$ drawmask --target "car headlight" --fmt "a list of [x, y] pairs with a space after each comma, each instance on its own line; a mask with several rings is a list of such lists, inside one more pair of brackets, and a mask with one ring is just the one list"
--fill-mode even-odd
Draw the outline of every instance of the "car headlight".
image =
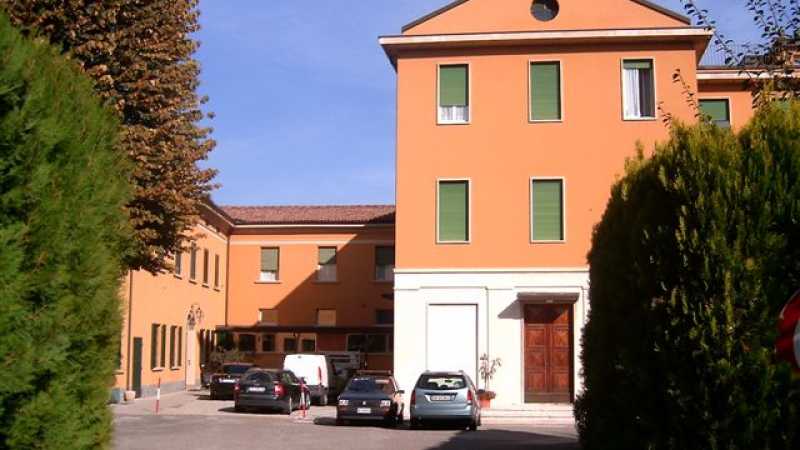
[[391, 400], [381, 400], [380, 403], [380, 407], [387, 408], [391, 406]]
[[348, 406], [349, 404], [349, 400], [345, 399], [339, 399], [338, 404], [340, 406]]

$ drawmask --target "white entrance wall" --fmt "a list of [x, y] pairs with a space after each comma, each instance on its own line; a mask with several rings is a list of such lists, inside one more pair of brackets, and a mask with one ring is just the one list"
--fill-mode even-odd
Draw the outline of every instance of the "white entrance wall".
[[[430, 352], [439, 348], [436, 343], [429, 343], [428, 339], [443, 339], [440, 333], [429, 334], [426, 323], [431, 305], [472, 305], [477, 311], [477, 333], [477, 355], [488, 354], [491, 359], [500, 358], [502, 363], [489, 387], [498, 394], [494, 402], [499, 407], [524, 404], [523, 328], [524, 324], [523, 309], [517, 297], [522, 294], [572, 294], [579, 298], [574, 306], [574, 328], [573, 382], [576, 396], [582, 389], [579, 354], [582, 331], [587, 318], [589, 277], [588, 267], [559, 269], [472, 269], [468, 270], [416, 269], [397, 269], [395, 276], [395, 337], [394, 362], [395, 374], [401, 388], [410, 393], [420, 373], [437, 368], [431, 365]], [[463, 318], [451, 323], [454, 338], [464, 330]], [[483, 380], [474, 379], [479, 388], [485, 388]]]
[[473, 380], [477, 380], [477, 366], [478, 362], [477, 347], [477, 305], [443, 305], [437, 304], [435, 305], [428, 305], [426, 343], [427, 369], [434, 371], [447, 371], [462, 370], [468, 374]]

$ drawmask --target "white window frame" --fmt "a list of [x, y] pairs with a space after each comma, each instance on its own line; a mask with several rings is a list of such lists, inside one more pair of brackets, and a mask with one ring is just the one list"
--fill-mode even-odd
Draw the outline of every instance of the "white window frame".
[[[562, 176], [531, 176], [528, 183], [529, 195], [529, 238], [531, 244], [567, 244], [567, 232], [568, 228], [567, 223], [567, 185], [566, 178]], [[563, 240], [534, 240], [534, 216], [533, 193], [533, 183], [536, 181], [560, 181], [562, 185], [562, 232]]]
[[[281, 265], [280, 261], [281, 257], [281, 248], [277, 246], [260, 246], [259, 249], [259, 274], [258, 278], [257, 283], [264, 284], [278, 284], [281, 282], [280, 277], [280, 269]], [[261, 265], [261, 252], [264, 250], [273, 250], [271, 249], [277, 250], [277, 271], [263, 271]], [[268, 278], [265, 279], [265, 274], [271, 274], [274, 273], [274, 279]]]
[[[441, 62], [436, 64], [436, 80], [435, 103], [435, 107], [436, 121], [437, 125], [441, 125], [445, 126], [450, 125], [468, 125], [472, 123], [473, 109], [472, 82], [472, 68], [470, 62], [460, 61], [455, 61], [451, 62]], [[440, 114], [440, 99], [441, 83], [440, 79], [441, 71], [441, 67], [454, 66], [461, 66], [464, 65], [467, 67], [467, 121], [450, 121], [442, 120]]]
[[[528, 122], [532, 124], [537, 123], [561, 123], [565, 121], [566, 108], [565, 107], [565, 98], [564, 65], [563, 60], [559, 59], [528, 59], [528, 66], [527, 86], [528, 94], [527, 100], [528, 116]], [[530, 82], [532, 66], [541, 63], [558, 63], [559, 67], [560, 99], [560, 119], [550, 120], [538, 120], [533, 118], [531, 104], [532, 97], [531, 82]]]
[[[633, 56], [620, 59], [620, 86], [621, 113], [623, 121], [634, 122], [644, 122], [657, 121], [659, 116], [659, 111], [658, 107], [659, 103], [658, 98], [658, 81], [655, 58], [651, 56]], [[650, 61], [652, 66], [653, 76], [653, 97], [654, 115], [651, 117], [627, 117], [625, 114], [625, 74], [624, 63], [627, 61]]]
[[[472, 225], [473, 207], [473, 203], [472, 182], [471, 178], [437, 178], [435, 186], [436, 205], [435, 218], [435, 241], [437, 245], [467, 245], [472, 243], [473, 229]], [[440, 198], [439, 198], [441, 182], [467, 182], [468, 206], [468, 216], [467, 221], [468, 225], [467, 236], [467, 240], [463, 241], [443, 241], [439, 239]]]
[[[697, 102], [698, 110], [700, 107], [700, 102], [704, 100], [711, 100], [709, 101], [718, 100], [726, 101], [728, 106], [729, 121], [730, 125], [730, 129], [733, 129], [734, 125], [734, 121], [732, 105], [732, 98], [729, 96], [703, 96], [697, 98]], [[698, 112], [702, 113], [702, 109]]]

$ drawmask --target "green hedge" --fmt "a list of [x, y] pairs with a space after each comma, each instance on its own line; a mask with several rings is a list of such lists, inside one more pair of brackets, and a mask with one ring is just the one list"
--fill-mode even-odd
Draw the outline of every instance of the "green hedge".
[[112, 427], [106, 401], [117, 363], [121, 321], [119, 291], [122, 272], [121, 259], [129, 247], [125, 205], [130, 194], [128, 165], [112, 148], [119, 127], [114, 117], [94, 96], [92, 85], [73, 64], [43, 42], [23, 39], [4, 16], [0, 16], [0, 448], [82, 449], [108, 446]]
[[737, 135], [712, 125], [676, 126], [669, 142], [657, 149], [653, 157], [629, 161], [624, 178], [616, 184], [602, 221], [596, 228], [589, 260], [591, 267], [591, 308], [583, 339], [583, 364], [586, 389], [575, 404], [580, 438], [586, 449], [800, 449], [800, 383], [793, 381], [788, 364], [773, 362], [777, 319], [784, 304], [800, 286], [800, 104], [788, 108], [771, 107], [757, 113], [749, 127]]

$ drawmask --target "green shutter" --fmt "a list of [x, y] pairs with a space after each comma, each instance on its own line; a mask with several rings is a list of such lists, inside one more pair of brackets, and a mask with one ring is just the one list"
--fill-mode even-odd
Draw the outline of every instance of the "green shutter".
[[561, 120], [561, 109], [560, 64], [556, 62], [549, 63], [532, 63], [530, 70], [530, 108], [532, 120]]
[[261, 248], [261, 270], [265, 272], [268, 271], [278, 271], [279, 257], [279, 253], [278, 249], [274, 248]]
[[439, 183], [439, 233], [438, 240], [442, 242], [463, 242], [469, 240], [469, 214], [468, 181], [444, 181]]
[[563, 240], [563, 186], [561, 180], [534, 180], [532, 186], [532, 212], [533, 216], [532, 221], [532, 237], [534, 241], [558, 241]]
[[652, 61], [646, 60], [631, 60], [629, 61], [624, 61], [623, 64], [624, 69], [652, 69]]
[[319, 250], [319, 265], [329, 265], [336, 264], [336, 248], [322, 247]]
[[389, 266], [394, 265], [395, 261], [395, 251], [394, 247], [376, 247], [376, 266]]
[[157, 357], [158, 353], [158, 337], [159, 325], [155, 324], [151, 324], [151, 347], [150, 345], [151, 352], [151, 369], [158, 367], [158, 361]]
[[440, 106], [468, 106], [468, 69], [466, 65], [458, 65], [456, 66], [441, 66], [439, 76], [439, 85]]
[[730, 127], [730, 121], [729, 104], [727, 100], [721, 99], [717, 99], [713, 100], [700, 100], [700, 109], [703, 114], [710, 117], [712, 121], [722, 127]]

